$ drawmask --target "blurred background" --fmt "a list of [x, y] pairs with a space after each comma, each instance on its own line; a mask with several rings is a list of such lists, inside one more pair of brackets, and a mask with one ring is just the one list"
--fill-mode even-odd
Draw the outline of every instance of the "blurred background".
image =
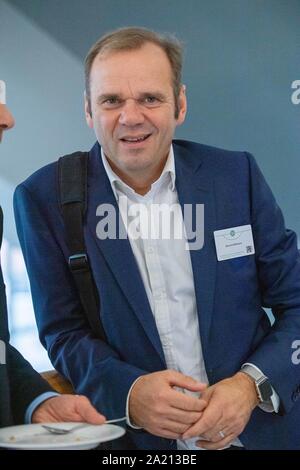
[[41, 0], [0, 0], [0, 78], [7, 83], [7, 102], [16, 119], [16, 128], [6, 134], [0, 148], [0, 200], [5, 216], [5, 237], [1, 258], [7, 288], [12, 342], [39, 371], [51, 367], [46, 353], [39, 342], [35, 324], [28, 281], [15, 231], [12, 209], [12, 196], [15, 186], [37, 169], [66, 153], [89, 149], [94, 141], [94, 135], [86, 126], [83, 111], [83, 60], [91, 45], [105, 32], [123, 26], [136, 25], [174, 34], [185, 43], [185, 59], [183, 80], [187, 87], [189, 110], [186, 122], [177, 132], [178, 137], [230, 149], [247, 150], [254, 154], [285, 215], [286, 224], [300, 234], [300, 192], [299, 187], [300, 165], [300, 105], [292, 102], [292, 83], [300, 78], [300, 0]]

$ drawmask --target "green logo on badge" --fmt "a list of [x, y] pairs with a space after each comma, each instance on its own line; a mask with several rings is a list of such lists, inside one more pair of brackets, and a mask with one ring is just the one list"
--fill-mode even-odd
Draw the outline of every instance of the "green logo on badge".
[[232, 230], [231, 229], [230, 234], [233, 238], [235, 236], [235, 232], [236, 231]]

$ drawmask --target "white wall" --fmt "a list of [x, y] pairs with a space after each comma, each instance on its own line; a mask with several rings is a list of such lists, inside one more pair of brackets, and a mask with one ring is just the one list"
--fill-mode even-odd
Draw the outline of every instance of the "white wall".
[[94, 140], [93, 135], [86, 126], [83, 111], [83, 75], [82, 64], [64, 48], [39, 28], [5, 2], [0, 0], [0, 77], [7, 82], [7, 102], [16, 119], [16, 126], [14, 130], [7, 133], [1, 146], [0, 175], [15, 185], [38, 168], [56, 159], [62, 154], [90, 147]]

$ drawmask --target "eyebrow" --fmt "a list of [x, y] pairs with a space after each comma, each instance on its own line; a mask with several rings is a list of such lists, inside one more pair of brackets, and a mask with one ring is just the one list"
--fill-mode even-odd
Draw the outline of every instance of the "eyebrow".
[[[137, 100], [143, 99], [149, 96], [153, 96], [157, 98], [162, 101], [166, 100], [166, 96], [162, 93], [159, 91], [147, 91], [149, 92], [144, 92], [140, 93], [137, 99], [139, 99]], [[122, 101], [124, 99], [121, 94], [113, 93], [106, 93], [98, 96], [97, 101], [99, 103], [101, 103], [109, 99], [118, 99]]]
[[109, 99], [120, 99], [120, 95], [112, 93], [108, 93], [106, 94], [102, 94], [97, 97], [97, 102], [100, 103], [105, 101]]

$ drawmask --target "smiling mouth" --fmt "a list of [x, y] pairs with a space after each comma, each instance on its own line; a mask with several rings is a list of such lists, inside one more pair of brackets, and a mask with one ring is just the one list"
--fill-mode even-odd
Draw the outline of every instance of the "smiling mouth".
[[120, 140], [123, 142], [131, 144], [135, 144], [143, 142], [147, 140], [151, 135], [152, 134], [148, 134], [141, 136], [137, 137], [129, 136], [122, 137]]

